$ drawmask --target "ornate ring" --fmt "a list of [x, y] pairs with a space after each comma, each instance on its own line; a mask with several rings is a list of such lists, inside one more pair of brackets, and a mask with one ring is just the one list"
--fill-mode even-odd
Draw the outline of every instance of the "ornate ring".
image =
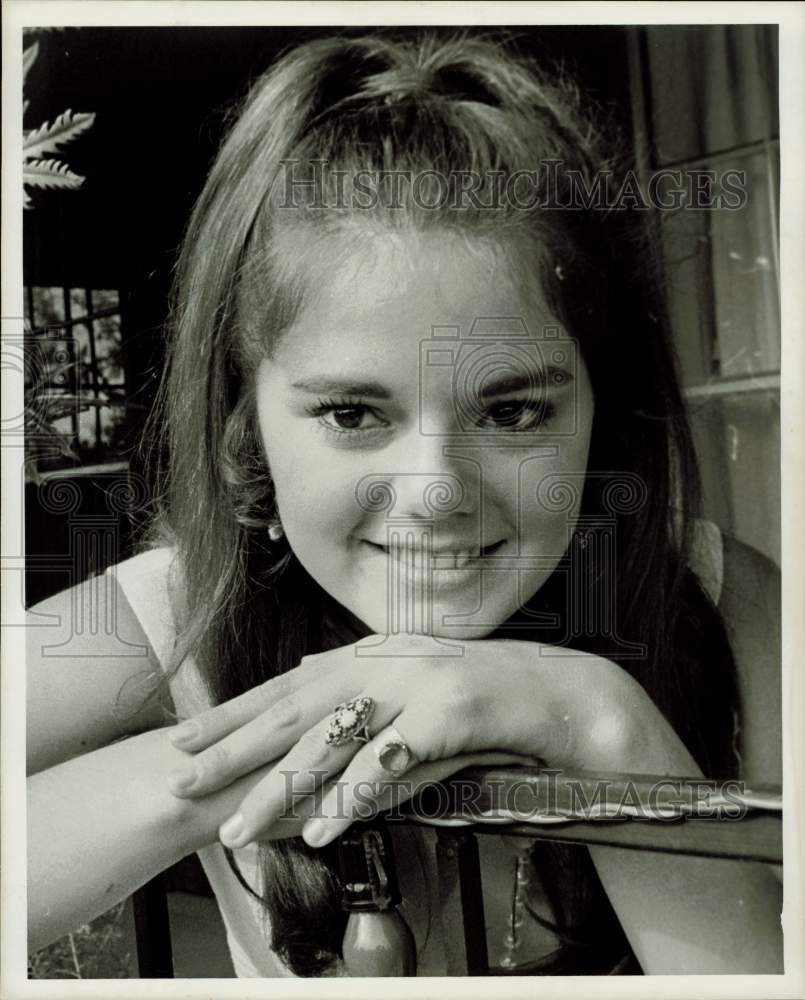
[[414, 760], [414, 753], [394, 726], [390, 725], [375, 737], [373, 744], [378, 760], [382, 769], [392, 775], [399, 775], [408, 769]]
[[328, 723], [325, 740], [328, 745], [339, 746], [352, 740], [364, 743], [368, 742], [370, 738], [367, 724], [374, 708], [374, 700], [366, 695], [336, 706]]

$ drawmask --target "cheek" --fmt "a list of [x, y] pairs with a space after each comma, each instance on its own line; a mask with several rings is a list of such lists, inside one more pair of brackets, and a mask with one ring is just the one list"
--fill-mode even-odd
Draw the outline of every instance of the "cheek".
[[356, 518], [356, 510], [354, 484], [338, 476], [336, 469], [331, 469], [311, 455], [290, 450], [283, 446], [267, 452], [274, 485], [278, 510], [289, 541], [294, 548], [301, 547], [309, 548], [314, 544], [318, 546], [341, 537], [351, 528]]
[[284, 428], [281, 421], [260, 421], [264, 447], [274, 486], [277, 506], [288, 543], [309, 570], [324, 557], [332, 559], [334, 545], [342, 543], [354, 525], [358, 514], [353, 480], [322, 450], [310, 448], [309, 442], [299, 440], [289, 421]]
[[577, 522], [587, 475], [587, 462], [589, 450], [590, 428], [586, 423], [577, 433], [565, 439], [555, 441], [556, 453], [550, 456], [533, 458], [522, 463], [518, 471], [518, 507], [520, 544], [524, 548], [557, 558], [563, 555]]

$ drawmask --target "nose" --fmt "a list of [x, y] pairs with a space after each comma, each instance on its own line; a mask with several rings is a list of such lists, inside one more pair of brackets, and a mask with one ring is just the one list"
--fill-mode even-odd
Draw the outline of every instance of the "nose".
[[419, 429], [399, 440], [397, 447], [384, 453], [384, 472], [364, 478], [361, 485], [364, 496], [363, 507], [378, 511], [382, 509], [388, 519], [443, 521], [456, 518], [463, 521], [476, 514], [480, 508], [481, 471], [477, 461], [461, 453], [461, 447], [444, 436], [424, 434]]

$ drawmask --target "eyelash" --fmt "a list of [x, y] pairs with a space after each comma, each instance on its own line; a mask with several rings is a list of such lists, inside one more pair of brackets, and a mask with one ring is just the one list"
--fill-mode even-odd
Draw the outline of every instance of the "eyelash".
[[[338, 399], [320, 399], [305, 410], [308, 415], [318, 419], [320, 423], [329, 433], [339, 436], [351, 436], [371, 434], [388, 426], [388, 422], [382, 420], [373, 408], [359, 400], [346, 398]], [[526, 427], [505, 427], [499, 428], [514, 433], [532, 432], [548, 424], [555, 415], [555, 405], [549, 401], [535, 402], [531, 400], [514, 399], [499, 402], [489, 407], [490, 411], [495, 406], [507, 406], [513, 408], [516, 414], [531, 411], [532, 417]], [[328, 414], [336, 413], [340, 411], [356, 411], [362, 415], [373, 414], [380, 424], [367, 428], [344, 428], [335, 426], [324, 419]]]
[[524, 427], [513, 426], [513, 421], [509, 421], [509, 426], [504, 425], [498, 429], [512, 433], [532, 432], [547, 425], [555, 417], [556, 407], [552, 402], [547, 400], [513, 399], [498, 402], [489, 407], [490, 411], [494, 406], [501, 406], [510, 407], [515, 413], [515, 417], [530, 411], [531, 416], [528, 425]]
[[323, 427], [330, 433], [341, 436], [352, 436], [358, 434], [366, 434], [387, 426], [387, 422], [381, 421], [380, 425], [366, 429], [354, 428], [340, 428], [328, 423], [323, 419], [326, 415], [341, 411], [357, 411], [362, 414], [371, 413], [380, 420], [373, 408], [358, 400], [346, 398], [338, 399], [320, 399], [313, 405], [305, 409], [307, 414], [318, 419]]

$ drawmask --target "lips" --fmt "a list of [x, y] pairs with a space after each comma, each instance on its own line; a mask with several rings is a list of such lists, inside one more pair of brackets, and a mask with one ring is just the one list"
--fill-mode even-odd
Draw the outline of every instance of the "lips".
[[422, 566], [427, 556], [433, 560], [432, 568], [438, 570], [463, 569], [474, 563], [495, 553], [506, 543], [504, 539], [489, 545], [481, 547], [464, 542], [447, 544], [432, 547], [397, 545], [391, 547], [366, 540], [367, 544], [378, 552], [407, 563]]

